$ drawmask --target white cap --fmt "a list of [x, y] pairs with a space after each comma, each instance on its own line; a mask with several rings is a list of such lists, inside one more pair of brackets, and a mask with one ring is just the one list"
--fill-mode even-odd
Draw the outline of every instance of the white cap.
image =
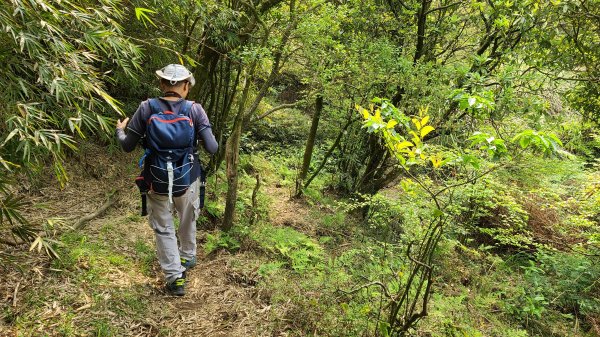
[[169, 64], [163, 68], [156, 71], [157, 76], [164, 79], [169, 80], [171, 85], [175, 85], [178, 81], [188, 80], [193, 87], [195, 83], [194, 75], [185, 67], [181, 65], [177, 64]]

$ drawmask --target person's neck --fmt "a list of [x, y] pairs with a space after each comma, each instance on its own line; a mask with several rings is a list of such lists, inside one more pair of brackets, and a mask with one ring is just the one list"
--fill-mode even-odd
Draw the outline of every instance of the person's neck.
[[181, 92], [173, 90], [174, 91], [168, 91], [164, 93], [162, 98], [166, 100], [175, 101], [176, 101], [185, 97], [184, 96]]

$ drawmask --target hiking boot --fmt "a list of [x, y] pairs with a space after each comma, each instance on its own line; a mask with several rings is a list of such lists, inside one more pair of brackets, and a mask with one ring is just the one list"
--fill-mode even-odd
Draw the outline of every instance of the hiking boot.
[[185, 272], [184, 272], [181, 277], [178, 278], [171, 282], [168, 282], [165, 287], [168, 294], [176, 296], [184, 296], [185, 294], [185, 276], [186, 278]]
[[181, 265], [188, 270], [192, 268], [196, 265], [197, 261], [196, 262], [196, 257], [192, 257], [191, 259], [187, 259], [181, 258]]

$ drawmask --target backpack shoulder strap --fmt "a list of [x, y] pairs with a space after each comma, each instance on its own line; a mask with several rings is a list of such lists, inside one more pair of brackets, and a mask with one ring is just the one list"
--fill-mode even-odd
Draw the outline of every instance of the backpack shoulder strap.
[[158, 114], [163, 112], [163, 111], [159, 104], [157, 99], [156, 98], [152, 98], [148, 100], [152, 115], [153, 114]]
[[186, 100], [179, 114], [191, 118], [191, 110], [194, 103], [194, 101], [192, 101]]

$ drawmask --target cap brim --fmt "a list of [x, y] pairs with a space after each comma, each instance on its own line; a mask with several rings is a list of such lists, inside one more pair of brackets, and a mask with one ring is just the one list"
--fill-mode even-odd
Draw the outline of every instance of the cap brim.
[[195, 81], [193, 78], [193, 75], [192, 75], [185, 77], [174, 77], [166, 75], [160, 70], [158, 70], [157, 69], [156, 74], [159, 78], [162, 78], [171, 81], [175, 81], [177, 82], [185, 80], [189, 80], [192, 85], [196, 82]]

